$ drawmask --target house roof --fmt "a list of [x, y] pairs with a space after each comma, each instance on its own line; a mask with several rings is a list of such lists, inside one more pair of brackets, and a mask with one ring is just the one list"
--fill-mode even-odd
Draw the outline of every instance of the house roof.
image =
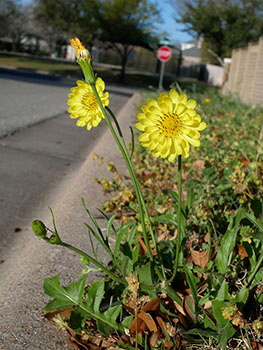
[[187, 57], [187, 56], [191, 57], [195, 57], [200, 58], [201, 56], [201, 40], [199, 39], [195, 39], [187, 42], [181, 43], [181, 51], [182, 49], [183, 56]]

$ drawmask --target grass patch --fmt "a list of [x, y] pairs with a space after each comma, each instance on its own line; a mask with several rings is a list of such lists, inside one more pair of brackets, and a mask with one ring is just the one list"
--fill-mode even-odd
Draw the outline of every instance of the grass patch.
[[[47, 58], [43, 58], [23, 57], [7, 55], [1, 56], [0, 54], [0, 66], [22, 69], [32, 71], [44, 72], [49, 74], [62, 76], [68, 78], [80, 79], [82, 75], [80, 68], [76, 63], [60, 62]], [[126, 73], [125, 85], [141, 89], [158, 88], [159, 75], [154, 73], [140, 71], [132, 69], [128, 69]], [[117, 66], [114, 68], [103, 67], [95, 64], [94, 69], [97, 74], [107, 83], [111, 83], [120, 84], [120, 70]], [[174, 82], [174, 77], [165, 76], [163, 84], [166, 89]]]

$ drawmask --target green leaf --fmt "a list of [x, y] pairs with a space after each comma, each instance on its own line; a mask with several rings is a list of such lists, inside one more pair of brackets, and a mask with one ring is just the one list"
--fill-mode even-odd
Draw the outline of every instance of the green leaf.
[[[179, 199], [178, 194], [174, 191], [170, 189], [168, 191], [169, 193], [173, 198], [178, 205], [179, 203]], [[183, 217], [186, 219], [187, 218], [185, 208], [182, 202], [181, 205], [181, 211], [183, 215]]]
[[236, 295], [234, 299], [234, 302], [242, 305], [243, 307], [246, 302], [248, 298], [249, 294], [249, 289], [248, 289], [244, 287], [236, 294]]
[[141, 284], [147, 285], [151, 285], [153, 284], [152, 275], [152, 265], [150, 261], [145, 264], [141, 266], [140, 266], [135, 270], [135, 274], [138, 274], [139, 278], [140, 285]]
[[217, 327], [208, 316], [209, 315], [205, 315], [204, 318], [204, 327], [212, 330], [217, 331]]
[[135, 140], [133, 128], [131, 126], [129, 127], [131, 134], [131, 146], [130, 154], [129, 156], [131, 160], [132, 157], [134, 152], [135, 144], [134, 138]]
[[214, 336], [215, 338], [216, 334], [217, 333], [212, 330], [205, 330], [194, 328], [189, 330], [183, 332], [184, 335], [199, 335], [203, 337], [209, 337]]
[[163, 215], [157, 216], [152, 218], [153, 221], [164, 223], [168, 223], [174, 225], [176, 227], [177, 227], [177, 223], [174, 219], [175, 216], [172, 214], [165, 214], [167, 215]]
[[69, 325], [70, 328], [79, 333], [82, 331], [85, 324], [87, 318], [87, 314], [81, 307], [77, 306], [72, 310], [70, 314]]
[[227, 231], [223, 237], [221, 241], [221, 246], [218, 251], [217, 253], [216, 260], [216, 265], [219, 272], [220, 273], [225, 274], [230, 264], [233, 252], [234, 247], [236, 243], [238, 229], [241, 218], [244, 212], [243, 209], [238, 209], [235, 217], [231, 219], [231, 220], [227, 229]]
[[222, 350], [225, 350], [228, 341], [235, 333], [236, 332], [229, 321], [229, 320], [224, 319], [222, 313], [222, 309], [225, 305], [224, 301], [217, 300], [213, 300], [212, 302], [213, 314], [216, 320], [218, 327], [218, 340], [220, 344]]
[[224, 280], [219, 289], [217, 295], [216, 299], [222, 301], [230, 300], [229, 299], [230, 295], [229, 294], [228, 285], [226, 281]]
[[[121, 308], [110, 308], [104, 313], [100, 312], [100, 305], [105, 293], [104, 289], [105, 285], [104, 279], [92, 283], [91, 287], [86, 291], [85, 290], [86, 277], [84, 276], [77, 282], [71, 283], [68, 287], [64, 287], [59, 284], [59, 275], [45, 279], [44, 284], [45, 292], [55, 299], [46, 305], [45, 311], [50, 312], [56, 310], [63, 310], [70, 307], [75, 307], [76, 311], [72, 315], [71, 321], [76, 329], [79, 329], [84, 319], [89, 317], [99, 322], [101, 329], [104, 330], [106, 335], [113, 330], [120, 330], [124, 328], [121, 324], [117, 324], [116, 320], [121, 311]], [[86, 296], [84, 303], [83, 298], [86, 292]], [[78, 314], [81, 320], [76, 319]]]
[[229, 321], [224, 327], [218, 329], [218, 340], [222, 350], [225, 350], [227, 345], [228, 340], [234, 335], [236, 331], [235, 330], [231, 325]]
[[84, 276], [77, 282], [72, 282], [69, 286], [65, 287], [61, 286], [59, 282], [59, 275], [49, 278], [44, 279], [44, 287], [45, 293], [55, 299], [46, 305], [45, 310], [47, 312], [58, 310], [63, 310], [70, 307], [75, 306], [81, 303], [84, 292], [86, 281], [86, 276]]
[[263, 232], [263, 225], [257, 220], [255, 216], [249, 213], [244, 212], [244, 216], [255, 226], [261, 231], [262, 234]]
[[104, 295], [105, 282], [104, 279], [101, 279], [97, 281], [93, 283], [92, 283], [91, 287], [88, 289], [86, 297], [85, 306], [87, 306], [92, 309], [95, 313], [98, 312], [99, 312], [99, 308], [103, 297]]
[[198, 297], [197, 284], [199, 281], [194, 275], [191, 270], [190, 271], [187, 267], [184, 269], [185, 275], [186, 273], [186, 278], [187, 282], [192, 294], [194, 300], [195, 306], [195, 307], [193, 311], [197, 310], [198, 301]]
[[[116, 239], [113, 253], [115, 256], [118, 255], [118, 254], [120, 250], [120, 246], [122, 242], [122, 239], [123, 241], [125, 237], [126, 238], [129, 232], [130, 226], [131, 228], [132, 223], [128, 223], [130, 224], [121, 224], [121, 227], [120, 227], [116, 236]], [[136, 231], [136, 226], [130, 231]]]
[[[103, 334], [107, 334], [111, 333], [114, 329], [114, 327], [113, 325], [117, 324], [116, 321], [118, 317], [122, 311], [122, 305], [118, 305], [108, 308], [103, 314], [103, 318], [107, 320], [107, 323], [103, 320], [98, 319], [97, 322], [97, 326], [99, 331]], [[122, 326], [123, 328], [123, 323]]]

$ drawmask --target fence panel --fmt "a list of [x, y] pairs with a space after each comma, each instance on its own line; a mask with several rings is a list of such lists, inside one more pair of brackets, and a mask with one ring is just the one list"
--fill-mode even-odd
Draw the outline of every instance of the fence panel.
[[227, 90], [238, 94], [243, 102], [248, 103], [252, 103], [256, 104], [263, 105], [263, 37], [256, 43], [251, 43], [246, 47], [242, 48], [234, 49], [232, 53], [232, 59], [229, 76], [228, 86]]

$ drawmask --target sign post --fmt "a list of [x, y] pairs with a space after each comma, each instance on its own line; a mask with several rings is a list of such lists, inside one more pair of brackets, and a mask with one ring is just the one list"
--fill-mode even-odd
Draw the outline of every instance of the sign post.
[[164, 74], [165, 62], [166, 62], [171, 59], [172, 55], [172, 53], [171, 49], [167, 46], [162, 46], [158, 49], [157, 53], [157, 57], [161, 62], [161, 66], [159, 80], [158, 89], [158, 91], [159, 93], [162, 87]]

